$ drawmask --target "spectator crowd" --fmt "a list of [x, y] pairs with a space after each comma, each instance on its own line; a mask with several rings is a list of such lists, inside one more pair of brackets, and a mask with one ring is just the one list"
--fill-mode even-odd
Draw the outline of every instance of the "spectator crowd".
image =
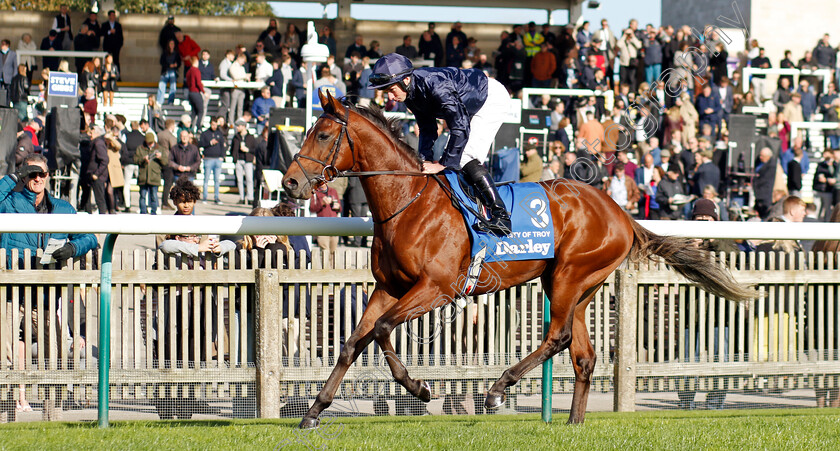
[[[459, 21], [442, 37], [431, 22], [419, 36], [405, 35], [393, 51], [426, 64], [479, 69], [500, 81], [514, 98], [526, 87], [591, 89], [592, 96], [539, 95], [525, 108], [543, 111], [549, 119], [547, 140], [528, 139], [512, 163], [521, 183], [571, 178], [603, 191], [636, 219], [739, 221], [779, 220], [789, 222], [840, 220], [840, 130], [793, 135], [791, 123], [812, 120], [840, 123], [840, 100], [836, 87], [837, 50], [827, 34], [797, 61], [789, 51], [777, 67], [832, 71], [825, 90], [816, 76], [782, 77], [772, 86], [764, 75], [742, 76], [743, 67], [776, 68], [755, 39], [749, 42], [746, 51], [730, 57], [717, 30], [700, 37], [689, 27], [640, 25], [632, 19], [624, 30], [614, 30], [605, 19], [595, 31], [587, 21], [580, 26], [514, 25], [482, 50], [477, 39], [467, 35]], [[218, 59], [168, 17], [159, 34], [160, 70], [157, 92], [149, 96], [139, 117], [126, 117], [113, 102], [119, 87], [123, 31], [114, 10], [101, 23], [96, 12], [75, 28], [64, 5], [38, 48], [29, 33], [21, 36], [17, 50], [104, 50], [106, 58], [74, 58], [74, 68], [79, 77], [79, 158], [59, 174], [50, 163], [46, 88], [40, 83], [37, 100], [29, 102], [34, 72], [46, 81], [53, 72], [71, 72], [68, 59], [21, 57], [19, 66], [9, 40], [0, 41], [0, 86], [6, 89], [19, 121], [16, 174], [2, 180], [3, 212], [72, 213], [78, 211], [113, 214], [118, 212], [192, 214], [196, 201], [221, 203], [221, 169], [226, 160], [233, 161], [239, 204], [258, 207], [262, 170], [272, 166], [273, 147], [269, 119], [273, 109], [305, 106], [307, 63], [300, 58], [305, 36], [293, 23], [281, 28], [274, 18], [253, 42], [226, 49]], [[314, 69], [317, 88], [392, 112], [406, 111], [405, 106], [369, 87], [373, 62], [393, 49], [358, 34], [346, 49], [340, 49], [329, 26], [322, 27], [318, 40], [331, 50], [328, 60]], [[194, 236], [169, 236], [159, 245], [165, 253], [194, 256], [199, 252], [221, 253], [231, 249], [305, 249], [307, 243], [289, 243], [288, 237], [254, 236], [235, 243]], [[310, 213], [323, 217], [368, 215], [365, 197], [358, 179], [339, 178], [312, 198]], [[753, 157], [743, 152], [732, 162], [731, 116], [751, 112], [750, 108], [764, 110]], [[810, 243], [741, 241], [708, 243], [720, 250], [811, 250]], [[97, 246], [91, 235], [71, 236], [52, 254], [63, 259], [83, 255]], [[3, 248], [40, 248], [29, 234], [3, 234]], [[180, 97], [190, 105], [189, 113], [169, 117], [164, 107]], [[405, 141], [417, 147], [418, 127], [410, 119], [404, 122]], [[813, 173], [813, 203], [802, 201], [804, 175]], [[317, 245], [333, 254], [339, 243], [336, 237], [317, 237]], [[50, 189], [47, 180], [51, 172], [70, 181]], [[444, 146], [449, 133], [441, 121], [437, 148]], [[347, 246], [367, 246], [362, 236], [344, 241]], [[131, 207], [132, 183], [140, 193], [138, 206]], [[282, 214], [255, 208], [253, 215]], [[203, 186], [192, 185], [201, 170]], [[509, 173], [500, 161], [494, 171]], [[713, 398], [722, 406], [725, 394]], [[816, 159], [814, 149], [825, 149]]]
[[[603, 190], [634, 217], [646, 219], [686, 219], [698, 198], [710, 199], [718, 206], [721, 220], [781, 217], [785, 198], [802, 195], [803, 176], [816, 166], [812, 187], [816, 219], [828, 220], [833, 206], [840, 202], [840, 132], [829, 130], [821, 147], [815, 133], [792, 136], [790, 123], [815, 119], [840, 123], [840, 103], [834, 78], [837, 51], [827, 34], [796, 62], [789, 51], [777, 67], [832, 70], [826, 90], [815, 76], [781, 77], [774, 87], [761, 74], [742, 80], [743, 67], [775, 67], [756, 40], [750, 40], [745, 51], [731, 57], [718, 30], [709, 27], [702, 37], [688, 26], [640, 26], [636, 19], [617, 31], [604, 19], [597, 30], [590, 26], [515, 25], [500, 34], [498, 44], [483, 46], [457, 22], [442, 36], [433, 22], [418, 36], [405, 35], [393, 51], [426, 64], [480, 69], [506, 85], [512, 97], [521, 97], [522, 87], [591, 89], [593, 96], [538, 95], [526, 108], [548, 110], [550, 129], [546, 142], [522, 144], [521, 182], [567, 177]], [[180, 178], [195, 179], [200, 170], [204, 175], [202, 201], [219, 203], [221, 166], [227, 158], [234, 162], [239, 203], [256, 205], [262, 170], [269, 166], [273, 148], [268, 123], [272, 108], [304, 107], [307, 67], [300, 54], [306, 36], [292, 22], [283, 27], [273, 18], [252, 43], [235, 45], [217, 60], [169, 16], [159, 33], [160, 75], [157, 93], [150, 96], [139, 118], [115, 113], [114, 92], [118, 90], [123, 31], [114, 10], [101, 19], [94, 11], [76, 28], [65, 5], [61, 7], [39, 49], [105, 50], [106, 58], [75, 58], [81, 116], [80, 159], [70, 170], [71, 185], [63, 189], [64, 198], [82, 211], [108, 213], [131, 210], [131, 183], [141, 192], [138, 212], [155, 214], [158, 209], [175, 210], [168, 196], [173, 183]], [[405, 106], [370, 88], [371, 63], [391, 50], [358, 34], [346, 49], [339, 49], [329, 25], [319, 31], [319, 41], [331, 50], [327, 62], [314, 68], [317, 88], [390, 111], [405, 111]], [[68, 59], [23, 57], [17, 67], [10, 40], [3, 40], [1, 85], [8, 89], [20, 123], [18, 160], [27, 152], [46, 152], [46, 90], [42, 83], [37, 101], [28, 101], [34, 71], [48, 81], [50, 72], [71, 72]], [[760, 126], [755, 160], [744, 154], [730, 163], [730, 116], [766, 106], [766, 126]], [[366, 215], [361, 189], [350, 184], [323, 198], [312, 211], [319, 215]], [[164, 110], [179, 96], [190, 105], [189, 113], [169, 118]], [[405, 121], [405, 140], [416, 144], [416, 124]], [[36, 49], [32, 36], [23, 34], [17, 49]], [[335, 249], [332, 240], [321, 240], [324, 248]], [[213, 90], [218, 88], [218, 104], [211, 105]], [[827, 149], [813, 162], [815, 148]], [[441, 140], [446, 138], [446, 124], [440, 124]], [[750, 87], [742, 96], [744, 82]]]

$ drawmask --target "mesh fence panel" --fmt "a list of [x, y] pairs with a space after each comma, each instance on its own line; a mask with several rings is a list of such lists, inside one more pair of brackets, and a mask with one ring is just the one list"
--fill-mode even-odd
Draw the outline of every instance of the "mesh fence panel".
[[[834, 254], [738, 255], [726, 259], [737, 279], [757, 285], [765, 297], [741, 304], [710, 296], [661, 265], [628, 268], [635, 276], [629, 299], [617, 298], [612, 277], [588, 305], [585, 320], [597, 358], [588, 405], [588, 411], [612, 411], [616, 395], [617, 303], [633, 302], [637, 321], [630, 325], [635, 351], [635, 409], [640, 410], [679, 409], [730, 409], [838, 405], [840, 401], [840, 313]], [[256, 320], [261, 283], [254, 270], [230, 265], [235, 256], [217, 261], [214, 272], [197, 266], [159, 267], [160, 253], [123, 254], [121, 266], [115, 266], [111, 314], [111, 418], [116, 420], [170, 418], [252, 418], [259, 415], [258, 344], [262, 333]], [[398, 326], [391, 337], [395, 354], [412, 378], [429, 382], [432, 400], [425, 405], [394, 381], [382, 348], [372, 343], [348, 370], [324, 419], [371, 415], [534, 413], [540, 410], [542, 383], [538, 366], [508, 390], [504, 405], [495, 412], [483, 408], [486, 393], [505, 371], [535, 350], [541, 342], [543, 293], [538, 283], [533, 282], [486, 296], [472, 297], [466, 306], [447, 305]], [[0, 313], [0, 420], [95, 420], [97, 404], [98, 324], [98, 272], [90, 258], [54, 272], [23, 260], [21, 266], [5, 270], [0, 288], [8, 300]], [[299, 419], [308, 410], [332, 371], [345, 342], [360, 321], [374, 287], [365, 253], [339, 253], [325, 270], [316, 251], [311, 270], [282, 272], [278, 296], [264, 301], [280, 307], [268, 323], [281, 335], [277, 347], [264, 350], [279, 358], [279, 415]], [[554, 358], [553, 410], [569, 411], [576, 380], [567, 350]], [[34, 410], [17, 409], [24, 399]], [[7, 260], [0, 249], [0, 263]]]

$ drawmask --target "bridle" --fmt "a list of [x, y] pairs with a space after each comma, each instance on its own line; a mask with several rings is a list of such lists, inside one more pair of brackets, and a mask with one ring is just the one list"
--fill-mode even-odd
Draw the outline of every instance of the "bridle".
[[[321, 160], [316, 158], [298, 153], [294, 155], [293, 159], [314, 191], [323, 185], [339, 177], [355, 177], [385, 175], [420, 176], [426, 177], [426, 182], [423, 187], [409, 202], [387, 218], [381, 221], [374, 218], [374, 223], [381, 224], [386, 223], [404, 211], [415, 201], [419, 198], [429, 185], [429, 175], [421, 172], [391, 170], [387, 171], [340, 171], [335, 166], [341, 146], [342, 139], [346, 138], [351, 152], [352, 162], [351, 168], [357, 167], [354, 142], [348, 131], [348, 125], [350, 113], [350, 108], [345, 104], [345, 114], [343, 118], [325, 111], [318, 119], [329, 119], [341, 126], [339, 134], [325, 160]], [[304, 159], [317, 163], [323, 167], [320, 175], [310, 174], [303, 166], [299, 160]]]
[[[349, 109], [345, 109], [345, 117], [341, 118], [329, 113], [325, 112], [321, 115], [319, 119], [324, 118], [329, 119], [339, 124], [341, 127], [339, 134], [326, 158], [329, 162], [298, 153], [294, 155], [293, 159], [303, 173], [308, 183], [315, 189], [341, 176], [342, 172], [336, 169], [335, 164], [339, 154], [342, 138], [345, 137], [350, 148], [353, 161], [352, 167], [356, 167], [355, 149], [354, 142], [347, 131], [349, 116]], [[320, 175], [311, 175], [301, 164], [300, 159], [304, 159], [312, 161], [322, 166], [323, 168]]]

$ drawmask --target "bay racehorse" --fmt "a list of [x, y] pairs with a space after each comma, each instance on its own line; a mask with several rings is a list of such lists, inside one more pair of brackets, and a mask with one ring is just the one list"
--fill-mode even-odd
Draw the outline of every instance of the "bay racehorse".
[[[453, 206], [446, 184], [420, 174], [423, 165], [417, 153], [399, 138], [399, 125], [393, 121], [387, 121], [378, 109], [357, 108], [321, 93], [324, 112], [312, 128], [283, 179], [284, 190], [294, 198], [309, 198], [316, 188], [338, 176], [359, 176], [375, 223], [371, 254], [372, 272], [377, 284], [361, 320], [344, 346], [330, 376], [300, 424], [301, 429], [317, 427], [319, 414], [330, 405], [345, 373], [360, 354], [374, 339], [385, 353], [393, 377], [411, 394], [428, 403], [431, 397], [429, 385], [421, 379], [412, 379], [396, 356], [390, 337], [395, 326], [441, 306], [440, 299], [455, 299], [459, 278], [467, 272], [470, 261], [470, 241], [461, 212]], [[583, 422], [596, 357], [585, 322], [585, 308], [601, 285], [627, 257], [636, 260], [658, 256], [678, 272], [711, 293], [734, 301], [754, 297], [754, 292], [737, 284], [728, 272], [688, 239], [654, 235], [635, 221], [606, 194], [583, 183], [561, 180], [565, 183], [540, 182], [551, 199], [555, 241], [552, 259], [486, 263], [473, 295], [504, 289], [539, 277], [550, 302], [550, 325], [539, 348], [503, 373], [487, 394], [484, 405], [492, 410], [504, 403], [505, 389], [552, 356], [568, 348], [576, 376], [569, 423]]]

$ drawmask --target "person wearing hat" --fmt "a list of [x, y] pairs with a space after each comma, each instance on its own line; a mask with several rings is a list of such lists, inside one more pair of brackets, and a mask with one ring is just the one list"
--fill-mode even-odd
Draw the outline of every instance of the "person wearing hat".
[[[679, 165], [674, 164], [668, 164], [667, 168], [660, 166], [667, 173], [659, 183], [656, 195], [656, 202], [659, 206], [661, 219], [670, 219], [675, 220], [682, 219], [682, 214], [681, 205], [677, 205], [678, 200], [677, 196], [685, 196], [685, 190], [680, 175]], [[668, 151], [664, 149], [663, 154]], [[670, 153], [668, 155], [670, 159]]]
[[525, 162], [520, 166], [520, 178], [519, 182], [536, 182], [540, 180], [542, 173], [542, 160], [537, 149], [537, 142], [536, 138], [533, 138], [527, 142], [524, 147]]
[[134, 157], [134, 161], [138, 166], [138, 183], [140, 191], [139, 207], [141, 214], [147, 214], [147, 202], [149, 208], [148, 212], [154, 216], [157, 211], [157, 191], [161, 181], [161, 172], [162, 168], [168, 166], [169, 160], [169, 150], [158, 145], [155, 135], [149, 131], [145, 136], [145, 142], [137, 148]]
[[671, 150], [674, 146], [670, 145], [666, 148], [661, 150], [660, 156], [661, 162], [660, 167], [667, 172], [668, 171], [673, 169], [682, 176], [682, 169], [677, 161], [672, 161], [672, 152]]
[[[482, 202], [491, 212], [487, 225], [480, 223], [475, 227], [484, 232], [506, 235], [510, 232], [510, 217], [489, 173], [482, 163], [486, 161], [490, 147], [504, 119], [504, 114], [509, 108], [510, 97], [505, 87], [494, 79], [488, 78], [482, 71], [475, 69], [438, 68], [424, 67], [415, 69], [410, 60], [399, 54], [391, 53], [378, 60], [370, 77], [371, 88], [386, 91], [390, 101], [404, 102], [406, 106], [415, 116], [420, 131], [418, 151], [424, 160], [423, 173], [434, 174], [448, 168], [462, 171], [466, 181], [476, 189]], [[433, 160], [432, 149], [438, 135], [437, 118], [445, 120], [451, 136], [439, 162]]]
[[167, 20], [160, 33], [159, 38], [159, 43], [161, 50], [165, 49], [170, 41], [176, 41], [176, 32], [180, 32], [182, 30], [174, 24], [175, 17], [170, 15]]
[[[709, 343], [708, 350], [716, 361], [724, 361], [728, 358], [729, 342], [729, 327], [726, 319], [726, 315], [722, 315], [723, 324], [716, 321], [713, 336], [719, 337], [718, 327], [724, 327], [722, 344], [716, 339]], [[719, 215], [716, 204], [712, 200], [701, 198], [694, 203], [691, 218], [695, 221], [719, 221]], [[737, 245], [731, 240], [725, 239], [703, 240], [694, 240], [695, 245], [716, 254], [723, 252], [727, 255], [731, 252], [739, 251]], [[684, 330], [686, 341], [685, 349], [682, 349], [684, 361], [690, 361], [699, 359], [699, 333], [695, 334], [693, 347], [691, 341], [688, 322]], [[706, 394], [706, 405], [709, 410], [720, 410], [723, 406], [726, 394], [725, 390], [713, 389]], [[678, 392], [681, 409], [695, 409], [695, 399], [696, 390], [683, 390]], [[693, 317], [700, 318], [699, 311]], [[694, 328], [699, 327], [695, 322]]]
[[717, 205], [712, 200], [701, 198], [694, 202], [691, 219], [695, 221], [719, 221], [719, 214]]
[[532, 21], [527, 24], [527, 29], [522, 38], [528, 58], [534, 57], [540, 50], [541, 46], [545, 41], [545, 37], [538, 31], [537, 31], [535, 22]]
[[240, 119], [235, 122], [235, 134], [231, 143], [231, 154], [235, 164], [235, 172], [239, 196], [239, 205], [252, 204], [254, 196], [254, 170], [256, 159], [255, 153], [257, 146], [257, 140], [249, 133], [248, 124], [244, 119]]
[[[0, 180], [0, 213], [61, 214], [76, 214], [76, 210], [66, 201], [52, 196], [49, 191], [49, 174], [47, 158], [41, 154], [31, 153], [25, 156], [19, 169], [14, 173], [7, 175]], [[11, 248], [21, 250], [18, 256], [22, 263], [24, 249], [30, 249], [34, 253], [38, 248], [43, 249], [51, 238], [67, 240], [65, 244], [52, 253], [52, 257], [57, 260], [65, 260], [72, 257], [80, 257], [98, 246], [96, 238], [93, 234], [51, 234], [29, 233], [3, 233], [0, 237], [0, 247], [7, 251], [7, 263], [11, 268], [12, 260]]]

